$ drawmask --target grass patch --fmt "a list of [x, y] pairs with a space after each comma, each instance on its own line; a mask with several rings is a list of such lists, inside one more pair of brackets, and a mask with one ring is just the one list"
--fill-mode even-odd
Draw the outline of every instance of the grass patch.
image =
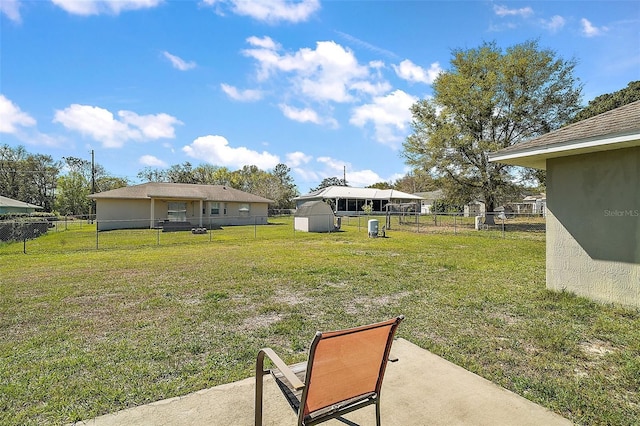
[[[22, 242], [0, 246], [0, 425], [63, 424], [252, 376], [257, 349], [271, 345], [290, 362], [304, 359], [314, 331], [346, 327], [404, 314], [407, 318], [398, 331], [400, 336], [564, 416], [579, 424], [635, 424], [640, 417], [640, 312], [601, 305], [564, 293], [550, 293], [544, 287], [544, 238], [512, 232], [506, 240], [491, 231], [459, 234], [388, 232], [389, 238], [368, 239], [366, 227], [343, 223], [344, 232], [328, 234], [294, 233], [289, 219], [277, 219], [282, 226], [229, 227], [206, 236], [172, 232], [176, 244], [157, 245], [158, 234], [151, 231], [114, 231], [98, 235], [112, 245], [95, 250], [95, 229], [87, 225], [37, 239], [38, 248], [22, 255]], [[134, 240], [145, 242], [135, 247]]]

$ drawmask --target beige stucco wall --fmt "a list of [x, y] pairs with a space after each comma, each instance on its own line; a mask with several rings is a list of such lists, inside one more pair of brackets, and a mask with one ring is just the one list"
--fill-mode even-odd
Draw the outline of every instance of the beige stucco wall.
[[[241, 203], [229, 203], [219, 202], [220, 210], [218, 215], [210, 215], [210, 203], [203, 201], [202, 206], [206, 212], [201, 215], [201, 205], [199, 201], [165, 200], [154, 200], [154, 224], [167, 218], [169, 202], [186, 202], [186, 220], [195, 226], [199, 226], [202, 215], [202, 225], [218, 225], [222, 226], [231, 225], [243, 225], [266, 224], [268, 220], [268, 203], [256, 203], [250, 204], [250, 212], [240, 212]], [[104, 199], [98, 199], [96, 209], [98, 225], [98, 230], [145, 228], [151, 227], [151, 207], [150, 200]], [[226, 206], [226, 215], [223, 211]]]
[[150, 204], [148, 200], [129, 200], [107, 199], [98, 199], [96, 202], [96, 215], [98, 230], [144, 228], [150, 226]]
[[559, 291], [564, 290], [602, 302], [640, 307], [640, 147], [630, 148], [547, 160], [547, 288]]

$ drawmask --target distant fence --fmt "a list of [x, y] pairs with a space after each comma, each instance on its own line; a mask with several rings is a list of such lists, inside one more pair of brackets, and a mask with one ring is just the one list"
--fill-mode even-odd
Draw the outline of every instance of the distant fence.
[[[509, 232], [523, 232], [541, 234], [546, 233], [546, 219], [540, 215], [527, 214], [501, 213], [496, 213], [480, 216], [466, 216], [462, 213], [447, 213], [419, 214], [410, 212], [405, 214], [379, 215], [358, 215], [341, 217], [342, 226], [354, 226], [367, 228], [368, 219], [377, 219], [379, 223], [379, 228], [385, 227], [385, 231], [402, 231], [422, 233], [466, 233], [478, 231], [487, 231], [494, 235], [506, 237]], [[489, 224], [486, 222], [494, 222]]]
[[[268, 216], [225, 216], [224, 221], [204, 218], [201, 224], [197, 219], [195, 223], [155, 220], [152, 227], [149, 219], [99, 221], [91, 217], [66, 217], [55, 220], [38, 218], [28, 218], [0, 221], [0, 255], [21, 251], [25, 253], [79, 250], [89, 250], [128, 247], [132, 248], [148, 245], [184, 244], [211, 241], [213, 231], [226, 227], [236, 228], [235, 234], [240, 238], [256, 238], [258, 226], [268, 224]], [[50, 236], [57, 233], [64, 233], [63, 237], [52, 242]]]
[[[149, 246], [202, 243], [235, 239], [278, 238], [289, 235], [293, 238], [306, 232], [295, 229], [293, 217], [285, 212], [270, 212], [270, 216], [250, 217], [244, 216], [226, 217], [225, 221], [204, 219], [202, 225], [185, 222], [170, 222], [156, 221], [152, 224], [149, 219], [108, 221], [110, 230], [101, 230], [105, 224], [97, 221], [92, 217], [64, 217], [56, 219], [28, 218], [0, 221], [0, 255], [19, 252], [30, 253], [129, 248]], [[378, 235], [392, 236], [396, 232], [466, 234], [483, 235], [495, 238], [508, 238], [511, 233], [519, 233], [517, 237], [521, 238], [523, 234], [545, 237], [545, 218], [533, 215], [494, 215], [494, 224], [486, 224], [484, 217], [466, 217], [460, 213], [438, 214], [406, 214], [381, 215], [323, 216], [321, 220], [326, 222], [323, 232], [368, 232], [368, 221], [378, 220]], [[273, 232], [277, 228], [263, 225], [284, 225], [286, 232]], [[49, 238], [55, 233], [65, 233], [59, 238]], [[222, 228], [227, 232], [218, 232]]]

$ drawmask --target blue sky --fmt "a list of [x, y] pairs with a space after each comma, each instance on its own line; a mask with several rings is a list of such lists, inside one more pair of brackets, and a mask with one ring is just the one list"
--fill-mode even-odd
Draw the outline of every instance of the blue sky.
[[400, 155], [403, 140], [410, 134], [410, 104], [432, 94], [431, 84], [439, 71], [448, 69], [452, 49], [478, 47], [483, 41], [495, 41], [501, 48], [536, 38], [542, 48], [554, 49], [563, 59], [577, 58], [576, 74], [584, 85], [583, 102], [620, 89], [640, 77], [640, 1], [368, 1], [198, 0], [0, 0], [0, 144], [22, 145], [31, 153], [49, 154], [56, 160], [68, 155], [88, 159], [94, 149], [96, 161], [110, 173], [138, 184], [137, 173], [147, 166], [163, 168], [188, 161], [195, 165], [209, 163], [234, 170], [252, 164], [269, 171], [278, 163], [286, 163], [302, 194], [326, 177], [342, 177], [345, 166], [348, 184], [359, 186], [398, 179], [408, 171]]

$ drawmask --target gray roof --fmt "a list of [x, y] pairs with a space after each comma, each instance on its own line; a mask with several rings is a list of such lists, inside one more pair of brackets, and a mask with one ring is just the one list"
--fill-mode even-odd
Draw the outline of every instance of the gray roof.
[[295, 216], [300, 217], [318, 215], [324, 214], [333, 216], [334, 214], [332, 208], [328, 204], [323, 201], [319, 200], [309, 201], [303, 203], [296, 209]]
[[414, 194], [421, 197], [426, 201], [431, 202], [442, 199], [446, 196], [443, 190], [439, 189], [438, 190], [426, 192], [418, 192]]
[[42, 209], [43, 207], [13, 199], [4, 196], [0, 196], [0, 207], [22, 208], [29, 209]]
[[510, 164], [545, 169], [547, 164], [545, 159], [636, 146], [640, 146], [640, 101], [631, 103], [584, 120], [564, 127], [528, 141], [505, 148], [490, 155], [490, 160]]
[[340, 199], [356, 199], [385, 200], [389, 201], [394, 200], [420, 200], [423, 198], [416, 195], [410, 194], [395, 190], [389, 189], [363, 188], [358, 188], [342, 186], [331, 186], [294, 198], [294, 200]]
[[218, 185], [204, 185], [172, 183], [162, 183], [153, 182], [124, 187], [90, 195], [89, 197], [95, 199], [145, 199], [156, 198], [169, 199], [232, 202], [269, 203], [273, 203], [272, 200], [232, 188], [228, 186]]

